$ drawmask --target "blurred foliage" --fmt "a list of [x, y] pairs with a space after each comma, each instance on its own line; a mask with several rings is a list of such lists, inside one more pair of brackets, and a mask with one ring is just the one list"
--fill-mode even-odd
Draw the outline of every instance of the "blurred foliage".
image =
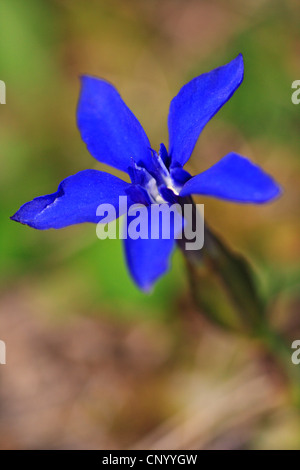
[[[0, 0], [0, 77], [7, 85], [7, 104], [0, 107], [0, 229], [1, 335], [6, 332], [12, 363], [0, 392], [2, 414], [0, 428], [1, 447], [63, 447], [131, 445], [147, 432], [167, 419], [166, 434], [159, 439], [150, 433], [145, 445], [153, 448], [212, 447], [299, 447], [299, 423], [293, 412], [281, 408], [281, 395], [261, 371], [261, 362], [255, 370], [255, 355], [241, 337], [223, 336], [195, 314], [188, 286], [186, 267], [179, 250], [173, 255], [171, 271], [158, 283], [150, 297], [140, 293], [129, 278], [123, 258], [121, 241], [115, 240], [100, 241], [96, 238], [95, 227], [89, 224], [64, 229], [39, 232], [8, 220], [21, 204], [37, 196], [55, 191], [63, 178], [86, 168], [108, 169], [89, 156], [76, 127], [75, 115], [81, 73], [104, 77], [113, 82], [144, 127], [154, 149], [167, 140], [167, 119], [169, 102], [183, 84], [195, 76], [227, 62], [242, 51], [245, 61], [245, 83], [205, 129], [187, 166], [192, 174], [206, 169], [230, 151], [240, 152], [258, 162], [282, 184], [285, 193], [280, 200], [262, 207], [238, 205], [207, 198], [198, 198], [205, 206], [205, 216], [212, 228], [234, 251], [243, 253], [254, 265], [258, 283], [272, 323], [282, 328], [288, 339], [300, 338], [299, 306], [300, 265], [299, 220], [300, 177], [299, 140], [300, 106], [291, 104], [291, 83], [300, 77], [300, 6], [298, 0], [113, 0]], [[204, 279], [208, 302], [215, 297], [214, 284]], [[186, 441], [182, 441], [182, 422], [187, 424]], [[222, 299], [223, 317], [227, 315], [227, 305]], [[11, 437], [6, 426], [10, 418], [12, 422]], [[272, 369], [267, 361], [267, 377], [272, 376]], [[269, 347], [276, 350], [272, 336]], [[266, 417], [256, 426], [259, 416]]]
[[[258, 262], [262, 277], [273, 293], [288, 284], [271, 273], [285, 269], [284, 277], [299, 281], [299, 246], [293, 252], [288, 242], [296, 237], [300, 171], [299, 164], [299, 108], [291, 104], [291, 83], [299, 73], [299, 7], [297, 2], [217, 2], [175, 1], [82, 1], [11, 0], [0, 4], [0, 73], [7, 86], [7, 105], [0, 108], [0, 137], [2, 162], [1, 181], [1, 265], [0, 276], [3, 288], [25, 280], [36, 283], [37, 289], [61, 303], [63, 297], [80, 306], [83, 313], [88, 305], [126, 317], [144, 311], [151, 315], [166, 317], [176, 309], [176, 301], [187, 288], [184, 265], [179, 254], [174, 255], [172, 270], [159, 284], [150, 298], [140, 294], [128, 278], [119, 241], [100, 242], [96, 239], [94, 227], [90, 225], [40, 233], [9, 221], [8, 217], [24, 202], [38, 195], [55, 191], [60, 179], [85, 168], [103, 168], [87, 152], [76, 128], [75, 113], [79, 87], [78, 77], [83, 73], [95, 74], [113, 81], [146, 129], [155, 148], [163, 140], [167, 142], [166, 121], [169, 101], [183, 83], [197, 74], [224, 63], [241, 51], [245, 58], [245, 81], [243, 86], [203, 133], [203, 148], [200, 139], [191, 161], [190, 168], [201, 169], [199, 152], [212, 154], [215, 161], [224, 155], [215, 152], [216, 140], [221, 151], [247, 151], [286, 187], [285, 199], [266, 208], [233, 207], [226, 203], [226, 222], [218, 219], [224, 203], [207, 202], [206, 217], [235, 245], [241, 245]], [[277, 234], [287, 245], [281, 248], [282, 254], [276, 259], [276, 244], [269, 239]], [[204, 165], [214, 162], [204, 155]], [[210, 28], [206, 24], [206, 16], [211, 23]]]

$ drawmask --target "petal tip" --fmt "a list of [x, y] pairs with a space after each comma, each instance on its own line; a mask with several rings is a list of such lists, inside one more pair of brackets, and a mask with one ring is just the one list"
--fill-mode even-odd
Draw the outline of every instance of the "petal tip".
[[237, 55], [236, 60], [237, 60], [241, 62], [241, 64], [244, 64], [244, 60], [243, 55], [241, 52]]
[[18, 212], [19, 212], [18, 210], [15, 214], [9, 217], [10, 219], [11, 220], [17, 222], [21, 222], [18, 216]]
[[20, 208], [13, 216], [9, 217], [12, 221], [19, 223], [23, 225], [26, 225], [32, 228], [37, 228], [32, 220], [26, 220], [26, 218], [22, 217], [21, 210]]
[[284, 191], [283, 187], [274, 180], [273, 181], [273, 186], [270, 190], [269, 195], [262, 200], [261, 202], [264, 203], [272, 202], [278, 199], [283, 195]]
[[[23, 225], [26, 225], [32, 228], [39, 229], [39, 227], [35, 225], [34, 221], [29, 219], [26, 219], [26, 217], [22, 217], [21, 208], [14, 214], [14, 215], [10, 217], [10, 220], [19, 223]], [[25, 207], [25, 204], [24, 205]]]
[[140, 285], [138, 286], [141, 291], [145, 294], [147, 295], [151, 295], [153, 291], [154, 287], [153, 284], [147, 284], [143, 285]]
[[239, 84], [241, 84], [244, 78], [244, 61], [243, 54], [241, 53], [239, 53], [235, 59], [231, 62], [234, 62], [238, 64], [238, 68], [240, 73], [240, 77]]

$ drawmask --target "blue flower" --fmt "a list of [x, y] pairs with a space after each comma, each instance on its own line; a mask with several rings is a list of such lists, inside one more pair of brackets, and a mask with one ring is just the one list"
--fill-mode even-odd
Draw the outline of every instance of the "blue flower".
[[[238, 55], [234, 60], [223, 66], [195, 78], [184, 86], [171, 102], [168, 119], [169, 139], [169, 152], [162, 143], [158, 153], [152, 150], [148, 139], [139, 122], [123, 101], [116, 89], [108, 81], [88, 76], [82, 77], [82, 87], [77, 112], [77, 121], [81, 136], [92, 156], [101, 162], [112, 166], [129, 174], [132, 183], [126, 182], [108, 173], [94, 170], [84, 170], [63, 180], [55, 193], [35, 198], [21, 207], [11, 219], [39, 230], [64, 228], [69, 225], [86, 222], [99, 223], [100, 217], [96, 215], [97, 206], [104, 203], [113, 204], [119, 217], [119, 196], [128, 196], [129, 205], [140, 202], [150, 208], [152, 204], [164, 202], [169, 204], [178, 198], [195, 194], [211, 196], [240, 203], [264, 203], [280, 195], [280, 188], [272, 178], [249, 160], [235, 153], [228, 154], [216, 164], [202, 173], [192, 177], [183, 168], [191, 155], [200, 133], [208, 122], [229, 99], [242, 82], [244, 69], [242, 55]], [[161, 239], [135, 239], [128, 238], [124, 240], [126, 260], [133, 279], [142, 290], [148, 291], [157, 279], [168, 269], [170, 256], [174, 248], [175, 238]]]

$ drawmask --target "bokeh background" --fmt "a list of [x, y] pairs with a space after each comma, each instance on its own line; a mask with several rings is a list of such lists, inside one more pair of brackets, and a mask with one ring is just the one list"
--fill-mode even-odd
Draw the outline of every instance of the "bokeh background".
[[245, 80], [241, 88], [205, 129], [187, 166], [191, 173], [202, 171], [233, 150], [252, 158], [281, 183], [286, 192], [280, 200], [262, 207], [242, 206], [204, 198], [206, 220], [231, 246], [247, 255], [256, 270], [262, 291], [271, 299], [270, 317], [289, 341], [300, 338], [300, 265], [299, 222], [300, 144], [299, 139], [300, 107], [291, 103], [291, 83], [300, 77], [300, 6], [298, 0], [89, 0], [0, 0], [0, 77], [7, 85], [7, 105], [0, 105], [0, 212], [1, 265], [0, 338], [7, 344], [7, 365], [0, 366], [0, 449], [7, 449], [165, 449], [300, 449], [299, 417], [289, 403], [282, 381], [256, 344], [211, 326], [193, 306], [181, 253], [174, 253], [171, 271], [158, 284], [150, 297], [140, 293], [129, 278], [124, 262], [121, 243], [117, 240], [98, 241], [93, 224], [39, 232], [8, 220], [20, 205], [36, 196], [54, 192], [62, 178], [86, 168], [105, 169], [89, 155], [76, 127], [75, 113], [79, 89], [79, 76], [85, 73], [103, 77], [115, 84], [146, 130], [154, 148], [167, 141], [167, 118], [169, 102], [183, 84], [193, 77], [229, 61], [242, 51], [245, 61]]

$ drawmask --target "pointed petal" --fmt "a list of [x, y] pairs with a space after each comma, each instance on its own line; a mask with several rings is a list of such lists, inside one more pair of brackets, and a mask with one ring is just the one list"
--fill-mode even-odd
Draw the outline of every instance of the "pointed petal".
[[[145, 292], [149, 292], [155, 283], [169, 268], [171, 255], [175, 245], [174, 228], [174, 224], [171, 228], [169, 237], [164, 240], [161, 227], [159, 229], [159, 239], [151, 238], [151, 224], [154, 225], [154, 218], [151, 219], [151, 206], [146, 209], [143, 217], [148, 227], [148, 233], [147, 238], [141, 238], [133, 239], [128, 236], [124, 241], [125, 256], [130, 273], [133, 279], [139, 288]], [[129, 215], [127, 222], [127, 234], [128, 228], [131, 222], [135, 217]]]
[[201, 194], [243, 203], [264, 203], [280, 195], [281, 189], [274, 179], [266, 173], [259, 167], [246, 158], [234, 153], [230, 153], [213, 166], [204, 172], [190, 179], [184, 186], [180, 193], [180, 196], [185, 196], [193, 194]]
[[229, 99], [242, 82], [244, 69], [242, 56], [241, 54], [229, 63], [210, 72], [202, 74], [183, 86], [175, 98], [171, 101], [168, 120], [169, 134], [169, 148], [173, 166], [177, 164], [183, 166], [189, 159], [199, 136], [204, 127], [208, 122]]
[[83, 140], [86, 144], [89, 151], [97, 160], [126, 172], [130, 164], [131, 157], [138, 164], [143, 165], [147, 168], [151, 163], [150, 143], [142, 127], [136, 118], [124, 102], [118, 92], [111, 84], [104, 80], [88, 76], [82, 77], [82, 86], [77, 111], [77, 123]]
[[119, 201], [119, 196], [127, 196], [126, 192], [131, 185], [112, 175], [107, 173], [94, 170], [85, 170], [63, 180], [59, 186], [57, 192], [36, 198], [22, 206], [11, 219], [39, 230], [43, 230], [53, 228], [57, 229], [71, 225], [86, 222], [98, 223], [102, 218], [96, 215], [97, 207], [101, 204], [112, 204], [116, 211], [118, 217]]

